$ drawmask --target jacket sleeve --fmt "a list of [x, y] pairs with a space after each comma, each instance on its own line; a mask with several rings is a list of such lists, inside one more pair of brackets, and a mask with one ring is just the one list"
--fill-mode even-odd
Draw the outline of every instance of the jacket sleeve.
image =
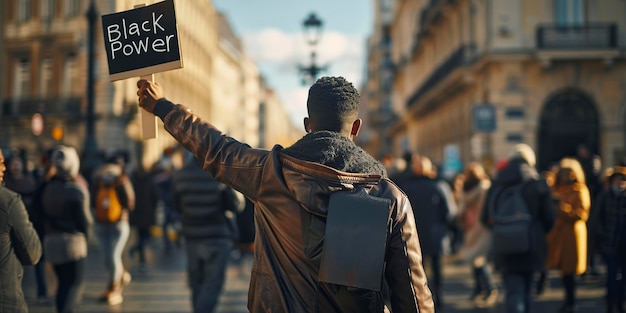
[[[264, 164], [270, 154], [267, 150], [254, 149], [249, 146], [223, 134], [214, 126], [193, 113], [187, 108], [181, 105], [175, 105], [163, 116], [164, 127], [173, 137], [195, 156], [205, 170], [212, 174], [215, 179], [239, 191], [252, 200], [256, 200], [261, 183]], [[155, 108], [171, 106], [171, 102], [164, 100], [160, 100]]]
[[38, 262], [42, 254], [42, 249], [40, 240], [30, 221], [26, 210], [20, 198], [16, 196], [9, 204], [9, 220], [11, 237], [13, 244], [14, 250], [22, 265], [33, 265]]
[[552, 191], [547, 184], [545, 180], [538, 180], [536, 183], [536, 191], [538, 195], [540, 208], [539, 206], [538, 214], [542, 227], [545, 233], [547, 233], [551, 230], [554, 225], [556, 218], [552, 193]]
[[485, 198], [485, 200], [483, 204], [482, 212], [480, 217], [480, 221], [481, 221], [483, 225], [490, 229], [492, 228], [492, 225], [489, 207], [491, 204], [491, 197], [493, 197], [494, 190], [494, 186], [490, 187]]
[[131, 181], [128, 176], [124, 175], [121, 177], [120, 190], [123, 193], [124, 207], [130, 211], [133, 211], [135, 207], [135, 194], [132, 182]]
[[571, 203], [568, 203], [561, 201], [559, 210], [558, 211], [561, 218], [568, 220], [573, 222], [577, 220], [587, 221], [589, 216], [590, 204], [590, 196], [588, 188], [585, 185], [579, 184], [576, 187], [575, 195], [573, 197]]
[[77, 221], [77, 225], [78, 229], [82, 232], [88, 237], [90, 236], [90, 230], [93, 223], [93, 217], [91, 212], [90, 201], [90, 196], [88, 192], [84, 189], [77, 186], [75, 190], [76, 194], [76, 205]]
[[434, 312], [434, 305], [431, 292], [428, 286], [427, 279], [422, 262], [422, 255], [414, 218], [412, 209], [408, 199], [405, 195], [398, 200], [394, 214], [396, 215], [392, 224], [392, 230], [388, 242], [387, 257], [386, 255], [387, 262], [385, 272], [385, 277], [391, 291], [391, 304], [393, 312], [414, 312], [427, 313]]

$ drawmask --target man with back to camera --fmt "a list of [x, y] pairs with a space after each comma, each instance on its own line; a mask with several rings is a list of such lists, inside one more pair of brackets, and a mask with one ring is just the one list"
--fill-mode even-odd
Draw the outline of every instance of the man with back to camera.
[[13, 313], [29, 312], [24, 297], [22, 287], [23, 265], [36, 265], [42, 254], [41, 242], [32, 224], [28, 218], [28, 214], [19, 195], [3, 186], [3, 179], [6, 168], [4, 161], [4, 156], [0, 148], [0, 312]]
[[[164, 98], [164, 93], [158, 84], [144, 80], [138, 82], [139, 105], [164, 120], [165, 129], [198, 159], [204, 169], [212, 174], [214, 178], [241, 192], [255, 204], [255, 223], [256, 229], [255, 254], [248, 299], [248, 308], [252, 312], [384, 312], [386, 300], [394, 312], [434, 312], [433, 302], [422, 264], [421, 251], [412, 210], [406, 195], [387, 178], [384, 167], [355, 144], [352, 140], [358, 133], [362, 122], [358, 117], [359, 94], [352, 84], [341, 77], [322, 77], [310, 88], [307, 103], [308, 115], [303, 122], [308, 134], [287, 149], [277, 145], [270, 151], [252, 148], [225, 135], [182, 105], [176, 105]], [[321, 274], [321, 264], [331, 264], [324, 272], [333, 272], [333, 266], [358, 268], [364, 264], [357, 263], [345, 264], [341, 259], [325, 262], [324, 245], [343, 241], [340, 236], [324, 241], [329, 212], [339, 213], [329, 200], [338, 194], [350, 199], [349, 190], [365, 191], [378, 209], [381, 202], [390, 203], [383, 223], [389, 223], [383, 245], [384, 265], [375, 272], [361, 272], [358, 278], [367, 281], [379, 282], [378, 286], [370, 289], [360, 288], [348, 280], [344, 285], [328, 282], [341, 277], [328, 277]], [[347, 244], [355, 251], [378, 250], [365, 240], [356, 240]], [[367, 220], [367, 216], [355, 214], [350, 221], [354, 225]], [[381, 291], [384, 284], [390, 291], [389, 299], [384, 299]]]

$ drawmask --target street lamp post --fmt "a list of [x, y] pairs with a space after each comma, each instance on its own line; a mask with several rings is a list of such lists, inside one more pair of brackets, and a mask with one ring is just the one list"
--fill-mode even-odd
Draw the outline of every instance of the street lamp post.
[[95, 47], [95, 31], [98, 14], [97, 8], [94, 0], [91, 0], [86, 16], [88, 23], [88, 35], [87, 56], [88, 60], [87, 75], [87, 101], [86, 124], [86, 136], [83, 154], [83, 162], [85, 171], [90, 173], [98, 164], [98, 147], [95, 134], [95, 124], [96, 120], [95, 111], [95, 96], [94, 92], [95, 86], [95, 57], [94, 53]]
[[316, 56], [315, 48], [321, 36], [323, 22], [317, 17], [315, 13], [311, 13], [303, 23], [304, 32], [306, 41], [311, 48], [311, 52], [310, 54], [311, 60], [308, 66], [299, 65], [299, 71], [302, 76], [302, 84], [305, 85], [315, 82], [319, 74], [323, 71], [327, 70], [327, 65], [321, 66], [317, 65], [316, 60], [317, 54]]

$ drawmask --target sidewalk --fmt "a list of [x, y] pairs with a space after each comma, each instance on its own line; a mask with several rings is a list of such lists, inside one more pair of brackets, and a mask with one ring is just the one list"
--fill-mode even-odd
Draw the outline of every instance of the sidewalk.
[[[90, 245], [87, 269], [84, 298], [79, 312], [97, 313], [110, 312], [155, 313], [190, 313], [190, 294], [186, 284], [185, 253], [184, 248], [175, 248], [168, 253], [163, 251], [159, 238], [155, 238], [147, 255], [148, 270], [143, 273], [139, 271], [135, 263], [125, 254], [125, 263], [134, 278], [124, 292], [125, 303], [117, 306], [109, 306], [96, 302], [96, 297], [106, 288], [106, 275], [97, 245]], [[505, 312], [503, 306], [504, 296], [503, 291], [495, 308], [476, 308], [468, 299], [472, 284], [469, 265], [454, 263], [449, 263], [444, 266], [443, 306], [437, 313], [455, 313], [459, 312], [488, 313]], [[217, 313], [239, 313], [248, 312], [246, 306], [251, 263], [247, 262], [242, 271], [232, 263], [228, 270], [226, 282]], [[577, 313], [604, 313], [604, 284], [601, 277], [577, 281]], [[557, 272], [549, 272], [549, 285], [544, 294], [535, 299], [532, 312], [547, 313], [557, 312], [562, 302], [563, 294]], [[31, 297], [35, 295], [35, 285], [32, 270], [27, 268], [25, 276], [25, 294]], [[29, 300], [30, 313], [55, 313], [52, 305], [41, 305]], [[52, 267], [48, 266], [48, 278], [50, 295], [53, 296], [56, 284]]]
[[[161, 247], [159, 238], [154, 238], [151, 247], [147, 254], [147, 270], [140, 272], [136, 262], [130, 259], [126, 252], [124, 256], [124, 263], [132, 276], [132, 282], [124, 289], [124, 302], [116, 307], [96, 302], [96, 298], [105, 290], [107, 277], [97, 244], [91, 244], [87, 261], [84, 296], [78, 312], [96, 313], [111, 312], [154, 313], [160, 312], [167, 313], [191, 313], [190, 294], [187, 284], [185, 252], [184, 248], [174, 248], [166, 253]], [[248, 312], [246, 307], [250, 266], [246, 267], [241, 276], [237, 266], [231, 265], [228, 270], [224, 291], [221, 297], [217, 313], [239, 313]], [[42, 304], [32, 299], [36, 294], [35, 278], [32, 268], [25, 268], [24, 292], [27, 297], [30, 313], [55, 313], [52, 303]], [[56, 279], [52, 268], [48, 263], [47, 272], [49, 296], [53, 301], [56, 288]]]

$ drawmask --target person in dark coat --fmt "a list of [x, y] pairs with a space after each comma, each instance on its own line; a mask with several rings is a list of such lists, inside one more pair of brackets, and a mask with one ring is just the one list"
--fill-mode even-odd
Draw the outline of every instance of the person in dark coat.
[[7, 313], [25, 313], [29, 311], [24, 298], [22, 287], [23, 265], [35, 265], [39, 260], [42, 253], [41, 241], [28, 217], [28, 214], [18, 194], [3, 186], [4, 174], [6, 167], [4, 163], [4, 156], [0, 148], [0, 312]]
[[133, 173], [131, 179], [136, 197], [135, 202], [135, 208], [130, 214], [129, 222], [131, 226], [135, 228], [137, 233], [135, 246], [129, 248], [129, 254], [132, 256], [138, 255], [140, 270], [146, 270], [146, 259], [145, 252], [146, 246], [151, 237], [150, 229], [155, 224], [156, 216], [156, 209], [159, 198], [158, 194], [158, 190], [154, 181], [154, 171], [147, 171], [141, 168]]
[[626, 298], [626, 279], [622, 278], [626, 270], [626, 195], [623, 193], [626, 186], [626, 166], [621, 165], [613, 167], [613, 172], [609, 178], [609, 188], [602, 191], [597, 199], [595, 209], [596, 217], [594, 221], [599, 238], [598, 242], [601, 243], [599, 249], [603, 255], [607, 266], [606, 289], [606, 313], [621, 312], [626, 312], [625, 304]]
[[547, 246], [546, 235], [552, 228], [555, 222], [555, 212], [552, 200], [551, 192], [544, 179], [541, 179], [534, 167], [536, 161], [534, 151], [527, 144], [518, 144], [514, 148], [509, 160], [503, 169], [497, 174], [487, 195], [486, 207], [482, 209], [481, 222], [489, 228], [493, 226], [489, 206], [491, 198], [497, 196], [498, 190], [524, 183], [522, 191], [526, 206], [532, 218], [531, 241], [531, 247], [528, 253], [508, 255], [494, 255], [495, 267], [501, 272], [506, 292], [506, 313], [524, 313], [531, 312], [531, 289], [534, 273], [545, 268], [547, 253]]
[[192, 305], [194, 313], [212, 313], [216, 307], [222, 290], [229, 258], [237, 232], [234, 215], [244, 209], [244, 200], [243, 196], [229, 187], [215, 180], [209, 173], [204, 171], [192, 156], [188, 154], [185, 166], [172, 174], [173, 199], [173, 208], [181, 213], [183, 235], [185, 239], [187, 254], [188, 281], [192, 291]]
[[84, 275], [86, 267], [87, 243], [93, 221], [90, 206], [90, 195], [88, 189], [77, 180], [80, 163], [78, 155], [75, 148], [66, 146], [57, 146], [51, 156], [51, 161], [56, 170], [54, 176], [44, 184], [39, 197], [41, 201], [41, 209], [44, 215], [45, 236], [44, 241], [44, 248], [47, 259], [53, 266], [57, 279], [57, 284], [55, 302], [57, 313], [73, 313], [80, 301], [83, 289]]
[[446, 238], [449, 222], [456, 218], [446, 202], [444, 193], [438, 185], [431, 161], [426, 157], [414, 154], [411, 161], [412, 177], [406, 176], [398, 182], [399, 186], [407, 195], [412, 206], [415, 218], [416, 225], [420, 232], [419, 240], [424, 258], [429, 260], [431, 268], [432, 275], [429, 280], [435, 306], [439, 306], [443, 303], [441, 294], [442, 278], [442, 262], [441, 258], [444, 251], [444, 239]]

